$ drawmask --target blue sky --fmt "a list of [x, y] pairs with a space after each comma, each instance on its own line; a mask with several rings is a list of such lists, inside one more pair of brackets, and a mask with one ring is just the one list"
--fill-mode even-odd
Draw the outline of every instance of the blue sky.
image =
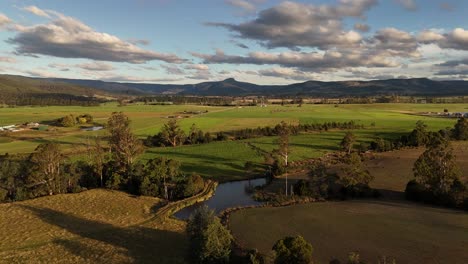
[[0, 7], [0, 73], [40, 77], [78, 78], [128, 82], [186, 83], [221, 80], [233, 77], [239, 80], [263, 84], [280, 84], [314, 80], [359, 80], [422, 77], [437, 79], [468, 79], [468, 1], [456, 0], [325, 0], [295, 1], [260, 0], [79, 0], [1, 0]]

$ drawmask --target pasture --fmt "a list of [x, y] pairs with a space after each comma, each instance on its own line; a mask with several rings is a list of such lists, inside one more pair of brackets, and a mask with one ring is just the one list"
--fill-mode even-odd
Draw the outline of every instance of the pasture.
[[346, 201], [344, 202], [329, 202], [308, 204], [285, 207], [248, 209], [239, 211], [232, 214], [230, 220], [230, 228], [235, 238], [243, 247], [256, 248], [263, 254], [271, 255], [271, 248], [276, 241], [286, 236], [301, 235], [314, 247], [314, 259], [320, 263], [327, 263], [335, 257], [346, 261], [348, 252], [358, 252], [366, 263], [377, 263], [379, 257], [395, 258], [398, 263], [436, 263], [459, 264], [468, 263], [468, 252], [466, 248], [468, 241], [468, 214], [459, 211], [429, 207], [403, 202], [373, 201]]
[[27, 201], [0, 205], [0, 235], [2, 239], [0, 243], [0, 263], [65, 263], [185, 263], [185, 253], [187, 249], [187, 240], [184, 233], [184, 223], [169, 219], [167, 223], [152, 221], [151, 217], [161, 204], [160, 199], [148, 197], [135, 197], [123, 192], [104, 190], [91, 190], [82, 193], [50, 196]]
[[[298, 107], [294, 105], [283, 106], [273, 105], [264, 108], [258, 107], [214, 107], [194, 105], [147, 105], [139, 104], [120, 107], [114, 102], [91, 107], [34, 107], [0, 108], [0, 125], [18, 124], [28, 122], [41, 122], [53, 120], [69, 114], [92, 114], [96, 123], [105, 124], [112, 112], [123, 111], [131, 119], [134, 132], [141, 138], [156, 134], [167, 121], [169, 116], [180, 116], [179, 123], [184, 130], [188, 131], [191, 125], [196, 124], [201, 130], [211, 132], [226, 131], [263, 126], [274, 126], [282, 121], [294, 124], [305, 123], [343, 122], [353, 120], [359, 124], [363, 124], [366, 128], [353, 131], [358, 136], [358, 142], [368, 142], [378, 137], [390, 139], [411, 131], [418, 120], [424, 120], [432, 131], [454, 126], [455, 120], [442, 118], [412, 115], [421, 112], [441, 112], [445, 107], [452, 111], [466, 111], [467, 106], [463, 104], [378, 104], [356, 105], [305, 105]], [[146, 159], [157, 156], [164, 156], [180, 160], [186, 173], [196, 172], [206, 177], [218, 179], [222, 181], [245, 178], [243, 166], [247, 160], [259, 164], [263, 161], [262, 155], [247, 143], [266, 151], [276, 148], [276, 137], [265, 137], [242, 141], [228, 142], [216, 142], [205, 145], [183, 146], [172, 148], [149, 148], [141, 159]], [[82, 153], [90, 137], [97, 135], [104, 135], [106, 131], [89, 132], [80, 130], [79, 127], [65, 128], [54, 127], [51, 131], [30, 131], [11, 133], [5, 136], [0, 136], [0, 154], [9, 153], [31, 153], [39, 143], [53, 141], [60, 143], [64, 151], [70, 155]], [[320, 156], [338, 149], [338, 145], [345, 131], [331, 130], [320, 132], [312, 132], [291, 137], [291, 161], [300, 160]], [[189, 112], [200, 111], [201, 115], [184, 114], [184, 111]]]

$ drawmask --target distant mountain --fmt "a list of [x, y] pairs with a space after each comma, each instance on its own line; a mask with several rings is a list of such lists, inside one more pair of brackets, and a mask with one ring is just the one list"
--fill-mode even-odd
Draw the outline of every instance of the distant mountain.
[[207, 96], [245, 96], [249, 95], [274, 96], [299, 96], [330, 97], [363, 96], [392, 95], [425, 96], [461, 96], [468, 95], [468, 81], [436, 81], [425, 78], [380, 80], [368, 81], [349, 81], [331, 82], [309, 81], [287, 85], [258, 85], [250, 83], [237, 81], [231, 78], [221, 81], [204, 82], [196, 84], [161, 84], [129, 83], [109, 82], [93, 80], [69, 79], [45, 79], [0, 75], [0, 92], [7, 90], [23, 89], [24, 86], [31, 90], [48, 91], [52, 90], [76, 94], [95, 93], [99, 91], [103, 93], [118, 95], [184, 95]]

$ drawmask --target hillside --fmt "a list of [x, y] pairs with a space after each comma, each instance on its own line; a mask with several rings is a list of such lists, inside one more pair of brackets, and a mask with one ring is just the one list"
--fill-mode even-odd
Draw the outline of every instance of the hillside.
[[98, 100], [99, 97], [107, 96], [110, 93], [97, 89], [91, 87], [93, 86], [82, 86], [75, 84], [64, 82], [54, 81], [50, 81], [46, 79], [39, 79], [10, 75], [0, 75], [0, 104], [33, 105], [71, 105], [80, 104], [78, 105], [88, 104]]
[[396, 94], [400, 95], [429, 96], [461, 96], [468, 95], [468, 81], [436, 81], [424, 78], [414, 79], [397, 79], [366, 81], [352, 81], [330, 82], [310, 81], [286, 85], [260, 85], [244, 82], [240, 82], [231, 78], [222, 81], [204, 82], [196, 84], [183, 84], [179, 85], [161, 84], [123, 83], [83, 80], [78, 80], [56, 79], [55, 81], [65, 82], [75, 84], [91, 87], [109, 92], [138, 95], [149, 94], [171, 94], [188, 95], [211, 96], [241, 96], [252, 95], [275, 96], [305, 96], [328, 97], [361, 96], [391, 95]]

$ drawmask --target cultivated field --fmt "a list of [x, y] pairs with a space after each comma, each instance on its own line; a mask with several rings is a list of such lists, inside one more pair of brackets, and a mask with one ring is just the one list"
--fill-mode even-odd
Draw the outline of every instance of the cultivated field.
[[235, 237], [240, 244], [249, 248], [256, 248], [264, 254], [271, 254], [271, 248], [276, 241], [286, 236], [297, 235], [302, 235], [314, 246], [314, 258], [320, 263], [327, 263], [334, 258], [345, 260], [349, 252], [359, 252], [362, 259], [369, 263], [377, 263], [378, 258], [384, 256], [396, 258], [397, 263], [432, 263], [463, 264], [468, 262], [468, 252], [466, 248], [468, 241], [468, 214], [460, 211], [428, 207], [404, 202], [364, 201], [351, 201], [347, 202], [330, 202], [300, 205], [285, 207], [251, 209], [238, 211], [231, 216], [230, 227]]
[[183, 232], [184, 224], [180, 222], [171, 220], [167, 223], [155, 222], [151, 218], [160, 205], [160, 199], [148, 197], [135, 197], [122, 192], [102, 190], [92, 190], [77, 194], [58, 195], [21, 202], [0, 205], [0, 235], [2, 239], [0, 243], [0, 263], [177, 263], [185, 263], [185, 253], [187, 249], [187, 240]]

